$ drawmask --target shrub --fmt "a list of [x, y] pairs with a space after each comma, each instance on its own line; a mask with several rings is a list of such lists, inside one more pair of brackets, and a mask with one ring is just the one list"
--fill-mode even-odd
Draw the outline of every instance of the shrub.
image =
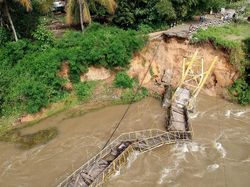
[[158, 25], [165, 24], [166, 25], [174, 20], [184, 20], [189, 18], [196, 13], [196, 9], [200, 9], [204, 10], [204, 7], [207, 7], [207, 1], [189, 0], [138, 0], [134, 1], [128, 0], [117, 0], [118, 5], [113, 19], [113, 23], [118, 26], [127, 29], [129, 28], [138, 29], [138, 26], [142, 24], [146, 24], [150, 26], [156, 28], [154, 27]]
[[137, 29], [137, 30], [143, 34], [147, 34], [154, 31], [154, 29], [150, 26], [146, 24], [140, 24]]
[[[73, 83], [78, 83], [80, 79], [80, 74], [85, 73], [90, 65], [102, 65], [109, 68], [119, 67], [127, 67], [134, 51], [138, 50], [144, 46], [145, 39], [135, 31], [126, 31], [113, 27], [104, 27], [98, 24], [95, 24], [87, 29], [84, 34], [79, 32], [69, 32], [62, 38], [58, 39], [53, 43], [49, 33], [43, 28], [34, 32], [33, 36], [38, 40], [33, 42], [29, 40], [20, 40], [17, 42], [7, 42], [4, 47], [0, 46], [0, 115], [10, 115], [14, 113], [19, 113], [24, 112], [33, 113], [39, 111], [42, 107], [46, 107], [50, 103], [62, 98], [67, 93], [63, 87], [65, 80], [58, 76], [62, 62], [67, 61], [70, 67], [70, 72], [69, 77]], [[77, 94], [81, 101], [88, 97], [89, 84], [76, 85]], [[41, 43], [50, 44], [41, 49]]]
[[28, 12], [27, 11], [19, 2], [13, 1], [9, 1], [11, 15], [19, 38], [31, 38], [32, 36], [31, 37], [32, 32], [36, 29], [40, 22], [40, 16], [42, 16], [42, 14], [41, 9], [39, 5], [39, 1], [35, 0], [31, 0], [32, 2], [32, 11]]
[[55, 38], [54, 40], [54, 36], [52, 32], [47, 29], [46, 28], [45, 26], [41, 25], [39, 25], [36, 30], [32, 33], [33, 38], [40, 44], [43, 50], [48, 48], [53, 45]]
[[120, 72], [116, 74], [114, 82], [115, 87], [120, 88], [132, 88], [134, 83], [133, 79], [128, 76], [125, 72]]
[[26, 40], [20, 40], [17, 42], [10, 42], [6, 43], [6, 44], [4, 48], [1, 48], [1, 54], [0, 59], [3, 63], [3, 61], [8, 61], [9, 64], [13, 65], [17, 64], [18, 60], [22, 59], [29, 51], [30, 49], [30, 45], [28, 41]]
[[71, 72], [70, 72], [72, 80], [75, 82], [79, 81], [79, 77], [81, 73], [85, 72], [88, 66], [93, 65], [101, 65], [107, 68], [122, 67], [126, 67], [128, 65], [133, 53], [143, 47], [145, 43], [145, 38], [139, 34], [135, 31], [130, 30], [126, 31], [119, 29], [115, 27], [105, 27], [98, 24], [94, 24], [85, 30], [84, 34], [77, 32], [73, 32], [71, 31], [67, 32], [61, 40], [57, 42], [56, 47], [62, 49], [62, 55], [64, 59], [69, 61]]
[[0, 45], [3, 45], [9, 40], [10, 36], [8, 32], [5, 28], [0, 26]]
[[89, 99], [91, 97], [94, 86], [95, 88], [95, 83], [93, 82], [85, 82], [81, 83], [77, 83], [74, 88], [75, 88], [75, 91], [77, 96], [80, 101], [85, 101]]
[[[0, 87], [3, 94], [0, 99], [2, 104], [0, 109], [2, 114], [3, 113], [6, 115], [17, 112], [24, 112], [33, 113], [39, 111], [41, 108], [46, 106], [50, 103], [62, 97], [65, 93], [63, 86], [64, 80], [57, 75], [60, 67], [60, 59], [58, 55], [57, 50], [53, 49], [46, 50], [44, 53], [39, 51], [31, 52], [32, 50], [29, 51], [25, 43], [24, 44], [20, 39], [21, 45], [18, 40], [15, 45], [22, 46], [16, 51], [12, 48], [0, 51], [4, 53], [3, 56], [4, 57], [9, 54], [9, 58], [5, 58], [0, 64], [0, 76], [3, 80], [0, 80]], [[9, 53], [10, 49], [15, 52], [13, 54]], [[11, 42], [12, 43], [5, 46], [12, 46], [14, 42]], [[1, 60], [1, 54], [0, 57]]]
[[236, 96], [235, 97], [238, 101], [241, 104], [245, 105], [250, 103], [250, 87], [249, 83], [248, 83], [242, 78], [237, 80], [236, 80], [232, 87], [229, 89], [232, 94]]
[[171, 1], [169, 0], [162, 0], [158, 2], [157, 1], [156, 6], [155, 6], [163, 20], [167, 21], [176, 19], [176, 13], [173, 6]]
[[148, 90], [146, 88], [142, 87], [137, 93], [138, 94], [134, 93], [133, 89], [126, 90], [126, 91], [122, 93], [121, 98], [121, 102], [124, 104], [128, 104], [134, 102], [140, 101], [141, 100], [147, 96], [148, 96]]

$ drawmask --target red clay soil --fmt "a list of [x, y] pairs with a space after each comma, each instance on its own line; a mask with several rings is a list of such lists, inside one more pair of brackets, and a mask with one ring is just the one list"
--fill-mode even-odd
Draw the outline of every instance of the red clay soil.
[[[197, 44], [193, 45], [185, 41], [172, 38], [166, 41], [160, 40], [150, 41], [146, 47], [140, 52], [134, 55], [134, 57], [131, 62], [131, 66], [128, 72], [130, 76], [136, 77], [141, 81], [145, 74], [151, 61], [152, 63], [152, 67], [150, 73], [148, 73], [144, 81], [143, 85], [148, 88], [157, 92], [160, 92], [164, 90], [161, 86], [161, 89], [156, 83], [160, 81], [165, 71], [170, 72], [172, 75], [171, 86], [176, 87], [180, 79], [181, 74], [182, 70], [182, 63], [184, 58], [189, 58], [194, 54], [196, 50], [199, 50], [198, 57], [201, 61], [202, 57], [204, 60], [205, 68], [208, 68], [213, 59], [217, 56], [219, 60], [215, 66], [203, 89], [208, 95], [219, 95], [223, 93], [227, 87], [231, 85], [237, 79], [239, 75], [233, 66], [229, 62], [229, 58], [227, 54], [223, 51], [219, 49], [214, 48], [213, 45], [208, 43], [204, 44]], [[158, 48], [157, 53], [156, 50], [157, 46]]]

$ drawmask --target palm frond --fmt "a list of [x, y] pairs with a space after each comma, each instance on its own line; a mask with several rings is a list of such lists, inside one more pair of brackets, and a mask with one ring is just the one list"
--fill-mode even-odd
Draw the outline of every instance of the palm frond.
[[75, 9], [74, 11], [76, 5], [75, 4], [77, 3], [76, 0], [68, 0], [66, 7], [66, 13], [67, 11], [66, 18], [66, 23], [70, 25], [72, 25], [74, 21], [74, 13]]
[[86, 0], [83, 0], [83, 21], [86, 23], [91, 23], [91, 17], [89, 8], [87, 3]]
[[115, 10], [117, 6], [116, 2], [114, 1], [116, 0], [96, 0], [97, 4], [98, 3], [104, 7], [105, 7], [108, 12], [108, 13], [113, 14], [114, 14]]
[[27, 11], [33, 10], [32, 9], [32, 5], [30, 0], [17, 0], [21, 5], [25, 7]]
[[40, 0], [39, 3], [40, 6], [42, 11], [45, 13], [48, 13], [51, 9], [53, 2], [53, 0]]

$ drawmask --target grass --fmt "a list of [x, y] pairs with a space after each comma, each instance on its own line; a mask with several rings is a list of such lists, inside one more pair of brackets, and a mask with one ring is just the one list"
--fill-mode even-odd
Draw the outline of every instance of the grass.
[[205, 42], [210, 41], [215, 45], [213, 46], [219, 47], [225, 49], [228, 53], [230, 62], [241, 75], [239, 79], [235, 81], [233, 85], [228, 89], [231, 94], [232, 99], [243, 105], [250, 104], [250, 93], [249, 72], [250, 63], [249, 56], [249, 51], [250, 45], [249, 47], [250, 31], [249, 33], [250, 28], [250, 24], [246, 23], [234, 23], [220, 27], [211, 27], [206, 30], [200, 29], [193, 37], [193, 42]]
[[237, 70], [243, 74], [247, 62], [246, 61], [246, 54], [244, 51], [245, 46], [244, 45], [243, 41], [248, 38], [250, 37], [250, 25], [245, 23], [241, 23], [237, 24], [234, 23], [220, 27], [209, 27], [207, 30], [201, 29], [193, 36], [192, 41], [195, 42], [204, 42], [211, 41], [214, 45], [216, 47], [220, 47], [224, 48], [228, 52], [230, 59], [230, 63], [234, 65]]
[[250, 25], [246, 23], [241, 24], [237, 24], [231, 23], [233, 24], [223, 26], [221, 27], [210, 27], [206, 30], [201, 29], [193, 36], [193, 40], [194, 42], [213, 41], [216, 46], [220, 46], [224, 47], [228, 49], [236, 48], [241, 46], [243, 40], [249, 37], [250, 37], [250, 31], [249, 33]]

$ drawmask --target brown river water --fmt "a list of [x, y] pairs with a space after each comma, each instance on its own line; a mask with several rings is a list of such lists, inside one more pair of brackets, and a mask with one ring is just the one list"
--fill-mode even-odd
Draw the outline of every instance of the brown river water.
[[[199, 96], [197, 103], [197, 108], [195, 113], [191, 115], [191, 122], [193, 126], [194, 134], [193, 142], [162, 146], [152, 151], [142, 154], [135, 153], [129, 157], [128, 165], [120, 171], [119, 171], [103, 186], [112, 187], [128, 187], [133, 186], [140, 187], [171, 186], [175, 187], [182, 186], [186, 187], [201, 186], [210, 187], [219, 186], [231, 187], [246, 186], [250, 186], [250, 107], [244, 107], [230, 103], [224, 100], [218, 98], [205, 96]], [[107, 107], [81, 116], [67, 119], [68, 112], [66, 111], [46, 119], [34, 126], [24, 129], [22, 133], [31, 133], [41, 129], [53, 126], [58, 127], [59, 131], [59, 135], [47, 144], [38, 146], [28, 150], [23, 150], [12, 144], [0, 142], [0, 187], [51, 187], [55, 186], [59, 183], [68, 175], [97, 153], [105, 143], [111, 133], [113, 128], [122, 116], [127, 107], [127, 105]], [[161, 107], [161, 103], [154, 99], [148, 98], [137, 103], [133, 104], [124, 120], [115, 135], [117, 137], [120, 133], [153, 128], [157, 128], [164, 129], [165, 117], [165, 112]]]

